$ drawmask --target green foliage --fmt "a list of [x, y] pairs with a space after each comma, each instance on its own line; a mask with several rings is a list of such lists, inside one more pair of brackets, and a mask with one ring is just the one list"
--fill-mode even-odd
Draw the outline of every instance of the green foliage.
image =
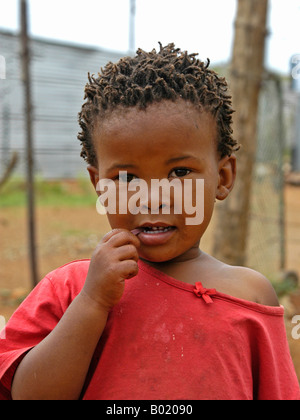
[[[95, 205], [97, 197], [95, 192], [89, 180], [82, 178], [77, 178], [79, 179], [67, 181], [63, 180], [48, 181], [41, 179], [37, 179], [35, 183], [36, 203], [39, 206], [80, 206]], [[13, 178], [4, 186], [0, 192], [0, 208], [9, 207], [21, 207], [26, 205], [26, 183], [23, 179], [17, 178]]]
[[288, 275], [281, 281], [276, 281], [272, 282], [272, 284], [276, 292], [278, 297], [282, 297], [283, 296], [291, 293], [297, 290], [298, 286], [297, 279], [295, 279], [293, 275], [286, 274]]

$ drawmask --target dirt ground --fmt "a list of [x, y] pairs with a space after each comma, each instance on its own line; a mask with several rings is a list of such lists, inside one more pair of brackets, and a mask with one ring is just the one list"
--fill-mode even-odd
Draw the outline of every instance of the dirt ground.
[[[105, 216], [98, 215], [94, 206], [88, 207], [62, 208], [58, 207], [43, 207], [37, 209], [37, 221], [38, 267], [39, 277], [43, 278], [48, 272], [72, 260], [90, 257], [97, 243], [109, 229]], [[31, 288], [29, 270], [25, 208], [14, 208], [0, 209], [0, 314], [7, 320]], [[286, 204], [287, 268], [300, 274], [300, 187], [288, 185], [286, 189]], [[300, 381], [300, 340], [293, 339], [291, 333], [293, 326], [291, 320], [293, 315], [300, 314], [300, 289], [289, 298], [285, 298], [283, 303], [287, 308], [286, 323], [291, 352], [297, 373]], [[205, 251], [210, 251], [212, 240], [211, 229], [203, 239], [202, 246]]]

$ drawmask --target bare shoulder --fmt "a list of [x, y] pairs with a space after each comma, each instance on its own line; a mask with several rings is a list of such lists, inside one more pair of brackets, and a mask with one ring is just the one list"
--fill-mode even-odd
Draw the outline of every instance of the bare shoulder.
[[269, 306], [279, 306], [279, 302], [275, 291], [271, 283], [265, 276], [258, 272], [252, 269], [244, 267], [236, 267], [227, 265], [226, 268], [227, 274], [229, 274], [234, 284], [239, 284], [240, 293], [244, 296], [241, 298], [251, 301], [264, 305]]
[[262, 274], [250, 268], [228, 265], [207, 254], [202, 253], [202, 261], [204, 261], [206, 282], [204, 282], [208, 288], [213, 288], [222, 293], [238, 298], [269, 306], [279, 306], [277, 295], [270, 281]]

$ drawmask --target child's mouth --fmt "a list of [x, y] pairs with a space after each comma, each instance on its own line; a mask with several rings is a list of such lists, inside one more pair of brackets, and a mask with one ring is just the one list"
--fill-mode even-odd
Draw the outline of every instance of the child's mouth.
[[176, 228], [173, 226], [166, 226], [168, 225], [161, 226], [149, 225], [145, 225], [138, 228], [133, 231], [140, 240], [144, 245], [161, 245], [165, 243], [170, 239], [174, 232]]
[[167, 232], [172, 229], [174, 228], [170, 226], [168, 227], [147, 227], [142, 230], [142, 232], [149, 234], [158, 234]]

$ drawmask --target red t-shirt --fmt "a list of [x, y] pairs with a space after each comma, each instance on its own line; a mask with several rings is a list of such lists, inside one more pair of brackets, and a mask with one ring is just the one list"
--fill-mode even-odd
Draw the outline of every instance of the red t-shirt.
[[[122, 299], [111, 312], [106, 326], [93, 357], [82, 394], [82, 399], [117, 400], [251, 400], [262, 399], [285, 400], [300, 399], [299, 385], [290, 355], [285, 331], [282, 307], [269, 307], [229, 296], [213, 290], [204, 289], [199, 282], [194, 286], [174, 279], [139, 261], [140, 270], [137, 276], [127, 281]], [[0, 340], [0, 399], [11, 399], [11, 384], [15, 370], [27, 352], [45, 338], [55, 327], [72, 301], [82, 289], [89, 266], [89, 259], [68, 264], [48, 274], [23, 303], [8, 322], [5, 331], [5, 339]]]

